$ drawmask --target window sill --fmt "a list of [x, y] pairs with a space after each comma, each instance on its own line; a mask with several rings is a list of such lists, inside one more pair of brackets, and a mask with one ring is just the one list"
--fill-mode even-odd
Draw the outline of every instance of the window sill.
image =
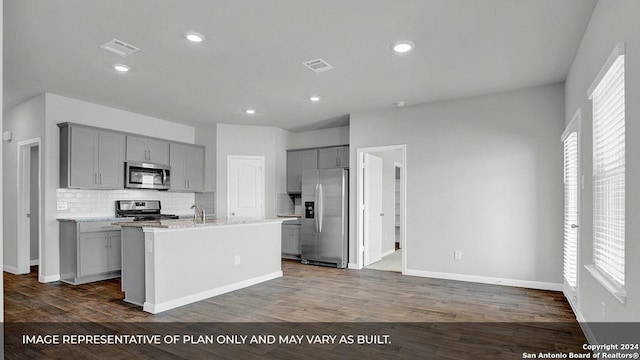
[[606, 289], [619, 301], [624, 305], [626, 301], [626, 291], [624, 287], [621, 287], [608, 278], [608, 276], [604, 274], [593, 265], [585, 265], [585, 267], [594, 278]]

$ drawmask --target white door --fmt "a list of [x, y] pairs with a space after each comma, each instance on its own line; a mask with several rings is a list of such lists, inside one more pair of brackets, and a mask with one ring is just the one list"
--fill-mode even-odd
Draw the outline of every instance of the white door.
[[232, 156], [228, 156], [228, 176], [227, 193], [228, 205], [227, 216], [230, 218], [255, 218], [264, 217], [264, 157]]
[[364, 246], [365, 250], [364, 259], [364, 265], [367, 266], [382, 259], [382, 216], [384, 216], [382, 209], [382, 167], [383, 159], [377, 156], [366, 153], [364, 155], [364, 221]]
[[572, 295], [574, 293], [577, 285], [578, 265], [579, 218], [579, 190], [580, 192], [579, 177], [578, 146], [578, 131], [571, 131], [563, 138], [564, 148], [564, 232], [563, 271], [565, 284]]

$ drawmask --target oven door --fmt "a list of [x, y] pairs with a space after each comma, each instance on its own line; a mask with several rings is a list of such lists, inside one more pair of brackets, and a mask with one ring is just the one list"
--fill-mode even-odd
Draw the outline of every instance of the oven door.
[[126, 178], [125, 180], [126, 188], [145, 189], [149, 189], [168, 190], [170, 187], [170, 166], [149, 163], [127, 162], [125, 170]]

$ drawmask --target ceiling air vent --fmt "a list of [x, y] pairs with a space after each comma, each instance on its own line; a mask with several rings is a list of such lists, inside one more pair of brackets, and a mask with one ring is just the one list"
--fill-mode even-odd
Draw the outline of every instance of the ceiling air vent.
[[321, 59], [314, 59], [316, 60], [311, 60], [304, 62], [303, 63], [304, 66], [317, 73], [323, 72], [325, 71], [332, 70], [334, 66], [332, 66], [323, 60]]
[[114, 40], [109, 41], [99, 47], [101, 48], [121, 56], [126, 57], [134, 53], [139, 51], [140, 49], [132, 45], [117, 39], [112, 39]]

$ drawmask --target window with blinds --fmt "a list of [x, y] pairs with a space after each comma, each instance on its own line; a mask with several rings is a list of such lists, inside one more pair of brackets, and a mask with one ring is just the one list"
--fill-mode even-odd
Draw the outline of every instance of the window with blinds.
[[591, 95], [593, 106], [593, 248], [594, 266], [618, 287], [624, 287], [625, 281], [625, 99], [624, 54], [618, 54], [614, 53], [613, 62], [596, 86]]
[[572, 131], [564, 140], [564, 262], [564, 277], [567, 284], [574, 290], [577, 283], [577, 268], [578, 264], [577, 253], [578, 229], [578, 156], [577, 133]]

